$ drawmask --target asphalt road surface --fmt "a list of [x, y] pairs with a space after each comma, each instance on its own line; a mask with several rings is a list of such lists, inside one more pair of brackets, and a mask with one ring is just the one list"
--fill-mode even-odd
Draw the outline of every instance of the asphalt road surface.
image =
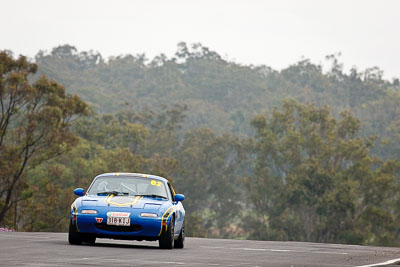
[[298, 242], [284, 242], [214, 239], [192, 238], [186, 238], [185, 249], [162, 250], [158, 248], [158, 242], [150, 242], [124, 241], [104, 239], [98, 239], [94, 245], [73, 246], [68, 244], [66, 233], [46, 233], [0, 232], [0, 266], [70, 266], [74, 265], [93, 266], [369, 266], [378, 266], [377, 263], [393, 264], [400, 259], [400, 248], [382, 247], [373, 247], [349, 245], [308, 243]]

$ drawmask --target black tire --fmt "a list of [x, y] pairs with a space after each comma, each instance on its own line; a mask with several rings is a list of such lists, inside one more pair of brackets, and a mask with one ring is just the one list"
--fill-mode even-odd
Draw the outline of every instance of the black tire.
[[82, 241], [85, 243], [90, 244], [94, 244], [96, 240], [96, 237], [92, 235], [86, 234], [83, 236], [82, 237]]
[[182, 227], [182, 228], [179, 236], [177, 240], [174, 241], [174, 248], [184, 248], [185, 238], [185, 226], [184, 221]]
[[70, 222], [69, 229], [69, 231], [68, 240], [70, 244], [75, 245], [81, 245], [82, 243], [82, 237], [80, 233], [78, 232], [76, 226], [72, 223], [72, 219]]
[[163, 249], [172, 249], [174, 246], [174, 218], [172, 217], [168, 227], [167, 230], [162, 233], [159, 240], [159, 247]]

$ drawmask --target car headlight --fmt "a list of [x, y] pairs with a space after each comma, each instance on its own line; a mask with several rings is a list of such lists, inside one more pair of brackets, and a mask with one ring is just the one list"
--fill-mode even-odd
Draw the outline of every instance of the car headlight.
[[97, 214], [98, 213], [97, 210], [82, 210], [81, 213], [84, 214]]
[[147, 217], [154, 218], [158, 217], [158, 215], [154, 213], [141, 213], [140, 216], [143, 217]]

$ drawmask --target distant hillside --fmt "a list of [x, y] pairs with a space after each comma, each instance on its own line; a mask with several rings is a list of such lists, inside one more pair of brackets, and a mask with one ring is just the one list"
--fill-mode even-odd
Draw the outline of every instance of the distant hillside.
[[[335, 55], [327, 57], [331, 69], [323, 73], [322, 67], [303, 60], [281, 71], [262, 66], [245, 66], [224, 60], [216, 53], [198, 44], [189, 48], [181, 42], [174, 58], [161, 55], [149, 61], [143, 55], [114, 57], [104, 61], [101, 55], [91, 52], [79, 52], [69, 44], [55, 48], [49, 54], [41, 52], [36, 56], [40, 74], [45, 74], [58, 82], [49, 82], [45, 76], [35, 82], [27, 73], [35, 73], [37, 66], [27, 62], [25, 56], [15, 60], [6, 52], [0, 53], [0, 94], [2, 102], [0, 160], [0, 223], [11, 229], [27, 231], [66, 231], [70, 222], [70, 205], [74, 200], [73, 189], [77, 187], [87, 188], [95, 175], [107, 172], [136, 172], [160, 175], [172, 181], [177, 191], [185, 194], [186, 226], [187, 236], [280, 240], [396, 246], [400, 245], [400, 88], [398, 80], [391, 81], [383, 80], [381, 70], [373, 68], [360, 72], [354, 69], [345, 74]], [[69, 93], [75, 93], [92, 105], [92, 112], [86, 112], [86, 104], [67, 95], [58, 83], [64, 84]], [[70, 111], [83, 108], [82, 118]], [[56, 131], [61, 126], [66, 132]], [[47, 134], [49, 139], [41, 140]]]
[[39, 73], [47, 75], [65, 86], [70, 93], [76, 93], [89, 103], [100, 113], [112, 113], [122, 110], [139, 110], [145, 107], [152, 109], [160, 109], [161, 105], [184, 104], [188, 107], [184, 128], [211, 128], [218, 133], [231, 132], [235, 134], [252, 134], [249, 122], [255, 114], [270, 110], [284, 98], [292, 97], [303, 103], [315, 103], [319, 105], [329, 105], [336, 117], [340, 111], [347, 109], [362, 120], [363, 135], [378, 135], [388, 139], [383, 153], [383, 147], [378, 146], [376, 152], [387, 157], [397, 157], [400, 145], [391, 139], [400, 130], [400, 91], [399, 80], [389, 81], [382, 79], [382, 71], [375, 67], [361, 72], [354, 69], [346, 74], [335, 56], [328, 56], [327, 60], [332, 66], [327, 73], [322, 72], [322, 67], [305, 60], [296, 63], [281, 71], [277, 71], [265, 66], [247, 66], [224, 60], [219, 54], [197, 43], [189, 47], [184, 43], [179, 43], [175, 57], [171, 58], [161, 55], [149, 60], [143, 55], [128, 55], [113, 57], [106, 60], [98, 53], [77, 51], [75, 47], [67, 45], [57, 47], [47, 54], [40, 51], [35, 58], [39, 66]]

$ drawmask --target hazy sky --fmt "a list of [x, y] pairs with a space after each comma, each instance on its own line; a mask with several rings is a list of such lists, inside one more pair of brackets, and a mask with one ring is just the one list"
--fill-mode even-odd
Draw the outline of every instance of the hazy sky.
[[289, 66], [304, 57], [309, 58], [315, 63], [324, 63], [325, 55], [342, 52], [341, 60], [347, 69], [356, 65], [360, 71], [368, 67], [379, 66], [385, 73], [385, 78], [400, 77], [400, 1], [396, 0], [314, 0], [271, 1], [235, 0], [125, 0], [70, 0], [66, 1], [50, 0], [0, 0], [0, 50], [7, 49], [11, 50], [16, 54], [23, 54], [32, 57], [40, 50], [50, 50], [59, 44], [72, 44], [80, 50], [94, 50], [106, 57], [114, 55], [145, 53], [150, 59], [161, 52], [171, 57], [176, 51], [177, 43], [182, 41], [189, 43], [199, 42], [217, 52], [224, 57], [239, 63], [258, 65], [263, 64], [279, 69]]

